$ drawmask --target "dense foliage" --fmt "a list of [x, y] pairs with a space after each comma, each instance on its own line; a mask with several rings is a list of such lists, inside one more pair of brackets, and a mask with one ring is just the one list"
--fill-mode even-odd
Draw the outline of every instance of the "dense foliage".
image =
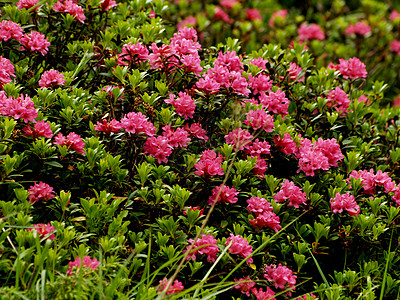
[[[244, 1], [224, 1], [208, 4], [203, 1], [186, 2], [89, 0], [77, 2], [71, 0], [47, 1], [21, 0], [1, 7], [0, 38], [0, 225], [0, 274], [2, 299], [150, 299], [168, 297], [178, 299], [393, 299], [399, 297], [400, 275], [398, 218], [400, 214], [400, 188], [399, 107], [383, 94], [395, 95], [399, 64], [394, 42], [400, 17], [378, 2], [362, 0], [362, 5], [342, 16], [344, 8], [323, 6], [311, 17], [301, 15], [301, 8], [273, 14], [283, 8], [272, 1], [255, 1], [251, 6]], [[174, 25], [193, 14], [192, 27]]]

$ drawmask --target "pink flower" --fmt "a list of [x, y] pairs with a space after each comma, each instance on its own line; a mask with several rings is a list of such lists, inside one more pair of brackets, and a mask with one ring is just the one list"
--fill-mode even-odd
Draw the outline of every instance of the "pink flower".
[[257, 109], [255, 110], [251, 110], [247, 113], [246, 118], [247, 119], [243, 122], [247, 125], [250, 126], [255, 130], [262, 128], [267, 132], [272, 132], [274, 127], [273, 118], [272, 116], [267, 113], [264, 109]]
[[246, 8], [245, 12], [247, 21], [248, 20], [253, 21], [257, 20], [262, 21], [262, 18], [260, 13], [258, 9], [254, 8], [252, 9]]
[[299, 38], [300, 41], [311, 40], [315, 39], [319, 40], [323, 40], [325, 39], [325, 35], [321, 28], [318, 24], [311, 24], [307, 26], [304, 22], [298, 30]]
[[217, 66], [227, 67], [229, 71], [241, 72], [243, 69], [243, 62], [242, 64], [241, 59], [238, 55], [237, 57], [236, 51], [228, 51], [224, 54], [220, 51], [218, 56], [216, 60], [214, 61], [214, 65]]
[[202, 128], [201, 124], [197, 123], [194, 123], [189, 126], [187, 123], [185, 126], [185, 130], [189, 132], [191, 135], [203, 140], [207, 142], [208, 138], [206, 134], [206, 131]]
[[394, 191], [394, 196], [392, 196], [392, 200], [396, 202], [397, 205], [400, 205], [400, 187], [396, 187]]
[[74, 132], [70, 132], [66, 137], [61, 133], [60, 133], [55, 137], [55, 141], [54, 144], [63, 146], [65, 145], [69, 149], [71, 149], [79, 153], [84, 155], [85, 153], [84, 149], [85, 145], [80, 136]]
[[15, 77], [15, 69], [13, 64], [8, 59], [1, 56], [0, 57], [0, 88], [2, 88], [4, 84], [10, 83], [12, 81], [11, 77]]
[[243, 150], [246, 145], [250, 144], [253, 137], [247, 130], [244, 130], [240, 128], [235, 129], [228, 133], [230, 134], [224, 136], [227, 144], [232, 144], [234, 149]]
[[258, 67], [263, 70], [266, 70], [266, 62], [267, 64], [268, 60], [264, 59], [262, 57], [259, 57], [255, 58], [249, 61], [249, 63]]
[[[272, 81], [269, 76], [262, 74], [260, 74], [254, 77], [251, 75], [249, 75], [249, 85], [252, 90], [253, 94], [256, 95], [262, 92], [267, 92], [271, 90], [272, 86]], [[265, 64], [264, 67], [265, 69]]]
[[30, 97], [26, 94], [25, 96], [21, 94], [18, 98], [14, 99], [11, 97], [7, 98], [4, 93], [5, 92], [0, 92], [1, 103], [0, 104], [0, 114], [7, 116], [12, 116], [15, 120], [23, 119], [25, 123], [31, 122], [35, 122], [35, 118], [39, 117], [38, 116], [38, 111], [34, 108], [34, 104]]
[[228, 186], [220, 184], [222, 185], [215, 187], [212, 191], [212, 195], [210, 196], [208, 201], [208, 205], [213, 205], [215, 201], [216, 202], [222, 202], [220, 201], [227, 203], [235, 203], [239, 200], [236, 196], [240, 193], [234, 188], [231, 188]]
[[32, 231], [36, 231], [40, 238], [41, 239], [45, 238], [46, 240], [48, 239], [53, 240], [55, 239], [55, 235], [50, 233], [55, 232], [55, 227], [48, 223], [46, 224], [40, 223], [38, 224], [34, 224], [32, 228], [27, 229], [28, 232], [34, 230]]
[[299, 204], [303, 204], [306, 205], [306, 193], [302, 191], [302, 189], [296, 186], [293, 182], [286, 179], [285, 180], [282, 184], [280, 191], [273, 197], [276, 202], [282, 202], [286, 200], [289, 200], [289, 206], [294, 206], [295, 208], [299, 208]]
[[36, 183], [28, 189], [29, 195], [28, 194], [29, 203], [33, 204], [39, 201], [46, 201], [55, 197], [55, 195], [53, 192], [53, 188], [47, 184], [43, 182], [38, 182], [40, 183]]
[[56, 11], [63, 12], [71, 14], [74, 18], [78, 20], [79, 22], [84, 23], [85, 17], [83, 8], [78, 5], [73, 1], [75, 0], [65, 0], [63, 4], [62, 0], [60, 0], [53, 5], [53, 9]]
[[42, 74], [41, 78], [38, 83], [41, 88], [48, 87], [53, 87], [57, 85], [64, 85], [65, 83], [64, 75], [58, 71], [53, 69], [46, 71]]
[[275, 292], [274, 292], [268, 287], [266, 287], [266, 289], [265, 293], [261, 287], [257, 292], [257, 289], [255, 288], [254, 287], [251, 291], [254, 296], [256, 296], [256, 299], [259, 300], [276, 300], [275, 296]]
[[[180, 292], [181, 291], [184, 289], [182, 282], [181, 282], [176, 279], [173, 284], [170, 285], [166, 293], [168, 295]], [[165, 290], [166, 287], [169, 280], [167, 278], [163, 278], [165, 279], [159, 281], [159, 285], [160, 284], [157, 288], [158, 292], [161, 293], [161, 291]]]
[[284, 19], [287, 15], [288, 11], [286, 10], [280, 10], [278, 11], [273, 13], [269, 21], [269, 26], [274, 27], [275, 25], [275, 21], [277, 18], [280, 19]]
[[34, 138], [41, 137], [52, 138], [53, 136], [53, 131], [52, 131], [49, 123], [45, 121], [40, 121], [36, 123], [35, 124], [33, 130], [31, 129], [30, 125], [29, 125], [23, 129], [25, 133], [25, 135], [30, 136], [31, 136]]
[[183, 212], [184, 215], [188, 215], [187, 214], [189, 210], [194, 211], [199, 211], [199, 217], [203, 215], [204, 209], [200, 209], [198, 206], [194, 207], [190, 206], [186, 208]]
[[332, 108], [330, 107], [334, 107], [336, 111], [341, 112], [341, 116], [344, 116], [348, 111], [350, 101], [347, 94], [339, 87], [337, 87], [333, 90], [329, 91], [329, 94], [327, 98], [328, 102], [327, 103], [327, 107]]
[[[195, 243], [193, 239], [189, 239], [188, 242], [192, 244], [192, 249], [186, 259], [187, 260], [191, 259], [196, 260], [196, 255], [200, 254], [203, 255], [207, 255], [207, 261], [210, 261], [215, 262], [219, 250], [217, 246], [217, 240], [211, 235], [202, 234], [201, 237], [196, 240], [196, 242]], [[189, 250], [190, 246], [188, 245], [186, 249], [182, 252], [184, 253]]]
[[[69, 262], [69, 268], [67, 272], [68, 276], [78, 275], [79, 273], [80, 268], [84, 266], [85, 270], [90, 269], [94, 271], [100, 264], [100, 262], [95, 258], [91, 259], [90, 256], [83, 256], [83, 261], [78, 257], [73, 261]], [[75, 274], [73, 271], [75, 267]]]
[[351, 182], [351, 178], [359, 179], [360, 177], [364, 193], [369, 194], [374, 194], [375, 192], [376, 186], [383, 186], [386, 193], [394, 192], [396, 188], [394, 183], [387, 173], [380, 170], [377, 171], [376, 175], [374, 174], [374, 170], [370, 168], [370, 171], [365, 170], [355, 171], [355, 170], [351, 172], [347, 181], [349, 185]]
[[32, 51], [37, 51], [39, 52], [44, 56], [46, 53], [47, 55], [48, 47], [50, 44], [44, 35], [36, 31], [31, 30], [31, 32], [32, 33], [23, 35], [24, 36], [20, 38], [20, 43], [22, 44], [24, 48], [20, 49], [21, 50], [26, 49]]
[[296, 81], [300, 82], [304, 81], [305, 75], [302, 76], [304, 77], [298, 78], [298, 75], [301, 73], [302, 69], [295, 63], [290, 62], [290, 66], [288, 70], [290, 80], [298, 80]]
[[[17, 8], [20, 9], [24, 9], [22, 8], [28, 9], [37, 5], [38, 1], [39, 0], [20, 0], [20, 1], [16, 3]], [[38, 6], [33, 10], [37, 11], [39, 7]]]
[[169, 95], [169, 99], [165, 99], [165, 103], [174, 105], [176, 111], [180, 116], [184, 116], [185, 120], [189, 118], [193, 118], [193, 115], [196, 107], [195, 102], [188, 94], [183, 92], [178, 92], [179, 98], [178, 97], [175, 101], [175, 95], [171, 94]]
[[366, 78], [368, 73], [367, 73], [365, 64], [362, 63], [358, 58], [354, 57], [355, 58], [350, 58], [349, 60], [339, 59], [339, 64], [335, 66], [335, 65], [331, 64], [327, 67], [340, 71], [344, 78], [356, 79], [362, 77]]
[[269, 265], [271, 266], [265, 266], [265, 270], [266, 272], [264, 275], [265, 279], [274, 282], [276, 290], [277, 289], [283, 289], [281, 290], [288, 289], [295, 290], [295, 288], [296, 280], [297, 276], [293, 274], [292, 270], [281, 264], [277, 266], [273, 264]]
[[[242, 256], [244, 258], [251, 256], [253, 249], [251, 245], [249, 245], [248, 241], [241, 236], [239, 235], [234, 235], [231, 233], [225, 244], [227, 246], [231, 243], [232, 243], [228, 251], [233, 254], [238, 254]], [[249, 264], [253, 262], [253, 259], [250, 257], [251, 258], [247, 259], [246, 263]]]
[[288, 155], [297, 153], [297, 145], [295, 141], [293, 141], [293, 140], [289, 133], [285, 133], [283, 138], [282, 139], [279, 135], [274, 137], [274, 141], [275, 145], [279, 150]]
[[267, 96], [263, 91], [261, 94], [259, 98], [260, 103], [264, 106], [267, 110], [276, 114], [280, 114], [285, 117], [288, 113], [289, 102], [290, 102], [286, 97], [285, 92], [279, 89], [275, 92], [271, 91], [270, 90]]
[[118, 133], [121, 128], [121, 124], [116, 119], [112, 119], [108, 124], [108, 121], [106, 119], [102, 119], [102, 121], [100, 122], [98, 121], [94, 128], [97, 131], [105, 132], [108, 136], [109, 134], [110, 136], [111, 132], [116, 133]]
[[247, 208], [249, 211], [254, 213], [257, 219], [250, 219], [249, 221], [256, 229], [260, 229], [265, 226], [270, 228], [277, 232], [281, 229], [280, 222], [279, 218], [273, 211], [272, 205], [264, 198], [256, 197], [252, 197], [247, 200], [248, 205]]
[[357, 204], [355, 200], [353, 195], [351, 195], [348, 193], [346, 193], [342, 195], [339, 193], [337, 193], [334, 198], [330, 198], [331, 208], [334, 214], [339, 213], [340, 213], [345, 209], [346, 209], [348, 213], [352, 216], [358, 215], [360, 211], [360, 207]]
[[11, 21], [3, 20], [2, 20], [0, 24], [0, 43], [2, 40], [6, 42], [10, 39], [13, 38], [19, 41], [22, 37], [23, 35], [23, 31], [20, 25]]
[[192, 16], [190, 16], [186, 18], [178, 23], [177, 26], [178, 30], [179, 30], [186, 26], [191, 27], [191, 26], [195, 26], [197, 24], [197, 20], [196, 17]]
[[251, 156], [259, 156], [262, 154], [266, 154], [264, 155], [270, 154], [270, 150], [271, 146], [267, 141], [259, 141], [258, 137], [256, 140], [249, 144], [245, 146], [245, 153], [250, 155]]
[[390, 15], [389, 20], [392, 21], [399, 20], [400, 18], [400, 13], [398, 11], [394, 10], [393, 10]]
[[396, 52], [396, 55], [400, 55], [400, 41], [396, 40], [395, 40], [391, 42], [389, 46], [390, 47], [390, 51], [395, 52]]
[[226, 23], [230, 23], [232, 22], [228, 15], [221, 7], [217, 6], [215, 6], [215, 13], [214, 15], [215, 19], [220, 20], [221, 20]]
[[213, 94], [218, 93], [219, 90], [221, 85], [213, 78], [208, 75], [204, 75], [204, 78], [201, 78], [197, 81], [196, 86], [198, 89], [203, 91], [207, 94]]
[[140, 64], [141, 62], [149, 60], [149, 53], [148, 49], [139, 42], [138, 41], [135, 45], [129, 42], [128, 44], [124, 44], [122, 48], [122, 53], [118, 55], [118, 65], [127, 66], [131, 63], [134, 64]]
[[354, 34], [358, 34], [364, 36], [365, 36], [370, 33], [371, 33], [371, 29], [369, 25], [365, 22], [358, 22], [354, 25], [352, 24], [347, 27], [345, 31], [346, 34], [349, 35]]
[[174, 132], [171, 128], [171, 125], [167, 125], [162, 128], [164, 131], [162, 135], [168, 139], [168, 144], [172, 147], [174, 148], [179, 147], [186, 147], [191, 140], [188, 136], [189, 134], [186, 130], [182, 128], [177, 128]]
[[261, 214], [265, 212], [272, 212], [273, 210], [273, 208], [270, 202], [268, 202], [265, 198], [255, 197], [251, 197], [251, 198], [247, 200], [248, 205], [247, 208], [250, 212], [253, 212], [257, 214]]
[[294, 300], [310, 300], [308, 299], [312, 300], [310, 299], [318, 300], [318, 298], [312, 293], [304, 295], [301, 297], [299, 297]]
[[260, 175], [262, 178], [265, 173], [268, 167], [266, 160], [261, 158], [260, 156], [255, 156], [257, 160], [255, 165], [253, 169], [253, 174], [258, 175]]
[[230, 10], [234, 7], [232, 6], [236, 5], [240, 3], [236, 0], [220, 0], [220, 5], [225, 8], [229, 10]]
[[204, 150], [200, 159], [194, 166], [197, 169], [194, 173], [195, 175], [207, 177], [210, 176], [220, 175], [224, 175], [224, 172], [222, 167], [221, 164], [223, 162], [223, 158], [221, 154], [218, 154], [218, 157], [214, 150]]
[[119, 5], [115, 2], [117, 1], [111, 0], [102, 0], [100, 3], [101, 7], [100, 5], [102, 11], [108, 11], [113, 8], [118, 6]]
[[125, 129], [126, 132], [134, 134], [139, 134], [143, 133], [148, 136], [152, 136], [155, 134], [156, 130], [155, 126], [149, 121], [147, 117], [140, 112], [136, 113], [135, 112], [131, 112], [127, 114], [121, 119], [120, 123], [121, 128]]
[[148, 154], [153, 157], [157, 158], [159, 164], [160, 163], [162, 162], [167, 163], [168, 161], [168, 157], [172, 152], [173, 147], [172, 146], [168, 144], [168, 140], [167, 138], [163, 136], [157, 136], [159, 137], [150, 136], [146, 141], [142, 149], [147, 154]]
[[236, 279], [235, 277], [234, 281], [239, 283], [233, 288], [238, 289], [242, 292], [240, 293], [242, 293], [249, 297], [250, 297], [250, 292], [252, 288], [256, 285], [256, 283], [250, 279], [250, 276], [246, 276], [245, 278]]

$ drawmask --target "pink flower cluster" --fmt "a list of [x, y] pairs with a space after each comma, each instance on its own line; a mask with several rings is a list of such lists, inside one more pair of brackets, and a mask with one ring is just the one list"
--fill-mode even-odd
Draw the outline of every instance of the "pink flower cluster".
[[330, 198], [331, 208], [334, 214], [339, 213], [340, 213], [345, 209], [352, 216], [358, 215], [360, 211], [360, 208], [356, 202], [353, 195], [346, 193], [342, 195], [339, 193], [337, 193], [334, 198]]
[[275, 27], [275, 22], [277, 18], [283, 19], [286, 18], [288, 11], [286, 10], [281, 10], [274, 12], [271, 17], [269, 21], [269, 26], [273, 27], [274, 25]]
[[228, 133], [230, 134], [224, 136], [227, 144], [232, 144], [234, 149], [243, 150], [246, 145], [250, 144], [253, 137], [247, 130], [244, 130], [240, 128], [235, 129]]
[[0, 88], [2, 88], [4, 84], [10, 83], [12, 81], [11, 77], [15, 77], [15, 69], [12, 63], [8, 59], [1, 56], [0, 57]]
[[58, 85], [64, 85], [65, 83], [64, 75], [58, 71], [53, 69], [46, 71], [41, 75], [41, 78], [38, 83], [41, 88], [48, 87], [54, 87]]
[[[20, 1], [16, 3], [17, 8], [20, 9], [24, 9], [22, 8], [28, 9], [37, 5], [38, 1], [39, 0], [20, 0]], [[33, 10], [37, 11], [39, 7], [38, 6]]]
[[204, 150], [200, 159], [194, 166], [197, 169], [194, 173], [195, 175], [207, 177], [210, 176], [220, 175], [224, 175], [224, 173], [223, 169], [221, 165], [223, 161], [223, 156], [220, 154], [217, 155], [215, 151], [213, 150]]
[[33, 204], [39, 201], [46, 201], [55, 197], [55, 195], [51, 186], [43, 182], [38, 182], [40, 183], [36, 183], [28, 189], [29, 195], [28, 194], [29, 203]]
[[183, 92], [178, 92], [179, 97], [175, 100], [175, 95], [171, 94], [169, 95], [169, 99], [165, 99], [165, 103], [173, 105], [178, 115], [183, 116], [185, 119], [192, 118], [196, 107], [195, 102], [187, 93]]
[[267, 94], [262, 92], [260, 95], [259, 100], [260, 104], [262, 104], [264, 108], [268, 109], [267, 110], [276, 114], [280, 114], [285, 117], [288, 113], [289, 102], [290, 102], [286, 97], [285, 92], [279, 89], [275, 92], [271, 91], [270, 90], [267, 96]]
[[186, 147], [191, 140], [188, 136], [189, 136], [189, 133], [183, 128], [178, 128], [175, 130], [171, 130], [171, 125], [167, 125], [162, 128], [163, 130], [164, 131], [162, 135], [167, 138], [168, 142], [168, 143], [172, 148], [185, 147]]
[[369, 25], [365, 22], [358, 22], [355, 24], [351, 24], [346, 28], [345, 33], [348, 35], [354, 34], [358, 34], [364, 36], [369, 35], [367, 34], [371, 33], [371, 29]]
[[146, 141], [142, 149], [145, 153], [157, 158], [158, 162], [159, 163], [163, 162], [166, 163], [168, 162], [168, 158], [169, 156], [172, 152], [173, 148], [168, 142], [169, 142], [167, 137], [163, 136], [150, 136]]
[[288, 155], [292, 154], [296, 154], [297, 152], [298, 151], [296, 142], [293, 140], [289, 133], [284, 133], [283, 139], [282, 137], [278, 135], [274, 137], [274, 142], [276, 147], [282, 152]]
[[34, 224], [31, 229], [30, 227], [27, 231], [36, 231], [39, 236], [41, 239], [45, 238], [47, 239], [54, 240], [56, 235], [52, 234], [55, 230], [55, 229], [56, 228], [49, 223], [46, 224], [40, 223], [38, 224]]
[[76, 4], [74, 0], [60, 0], [53, 5], [53, 9], [58, 12], [62, 12], [67, 13], [71, 15], [80, 22], [84, 24], [86, 17], [84, 13], [84, 9], [80, 6]]
[[255, 130], [262, 128], [267, 132], [272, 132], [274, 127], [273, 118], [272, 116], [267, 113], [264, 109], [257, 109], [255, 110], [251, 110], [247, 113], [246, 118], [247, 119], [243, 122], [247, 125], [250, 126]]
[[256, 297], [257, 300], [276, 300], [275, 296], [275, 292], [268, 287], [266, 287], [266, 291], [263, 291], [262, 287], [261, 289], [260, 287], [258, 291], [256, 288], [254, 288], [251, 290], [252, 294]]
[[296, 186], [295, 186], [294, 182], [284, 179], [286, 180], [282, 183], [280, 191], [273, 197], [276, 202], [282, 202], [288, 200], [289, 200], [289, 206], [294, 206], [295, 208], [299, 208], [299, 205], [302, 204], [306, 205], [306, 193], [302, 191], [302, 189]]
[[212, 194], [209, 198], [208, 202], [208, 205], [212, 205], [216, 202], [232, 203], [236, 203], [239, 199], [236, 197], [239, 193], [235, 188], [231, 188], [228, 186], [221, 184], [221, 185], [216, 187], [212, 190]]
[[[271, 78], [270, 77], [264, 74], [261, 73], [255, 76], [254, 76], [250, 74], [248, 78], [249, 86], [251, 89], [253, 94], [256, 95], [261, 93], [262, 92], [267, 92], [271, 90], [273, 81], [269, 79]], [[265, 64], [263, 66], [265, 69]]]
[[36, 31], [31, 30], [31, 34], [25, 34], [20, 38], [20, 42], [23, 47], [19, 49], [22, 50], [26, 49], [32, 51], [36, 51], [40, 52], [43, 56], [48, 53], [48, 46], [50, 46], [50, 42], [46, 39], [45, 35], [40, 33]]
[[[170, 285], [166, 293], [168, 295], [169, 295], [180, 292], [181, 291], [184, 289], [182, 282], [181, 282], [176, 279], [173, 284]], [[160, 294], [160, 292], [165, 290], [169, 281], [167, 278], [163, 278], [165, 279], [159, 281], [159, 285], [157, 288]]]
[[245, 11], [245, 18], [248, 20], [252, 21], [259, 20], [257, 21], [262, 21], [262, 17], [259, 10], [255, 8], [246, 8]]
[[305, 78], [305, 75], [304, 75], [300, 78], [298, 78], [298, 75], [302, 72], [302, 68], [297, 65], [296, 63], [290, 62], [289, 67], [289, 69], [287, 70], [289, 74], [289, 78], [292, 80], [296, 80], [299, 82], [303, 82]]
[[218, 92], [221, 87], [225, 87], [227, 90], [231, 90], [236, 93], [241, 95], [248, 96], [250, 92], [246, 78], [242, 76], [243, 67], [243, 63], [241, 62], [241, 58], [237, 55], [235, 51], [228, 51], [224, 55], [221, 51], [214, 63], [214, 68], [208, 69], [206, 74], [200, 79], [196, 85], [198, 89], [205, 91], [207, 93], [214, 93]]
[[124, 44], [122, 48], [122, 53], [118, 55], [118, 65], [127, 66], [130, 64], [140, 64], [141, 62], [149, 60], [149, 53], [148, 49], [139, 42], [138, 41], [135, 45], [129, 42], [128, 44]]
[[192, 123], [190, 126], [187, 124], [184, 125], [185, 130], [189, 132], [191, 135], [203, 140], [207, 142], [208, 138], [206, 134], [206, 131], [202, 128], [201, 124], [197, 123]]
[[265, 226], [270, 228], [277, 232], [281, 229], [279, 217], [273, 212], [273, 208], [269, 202], [264, 198], [256, 197], [252, 197], [247, 200], [248, 205], [247, 208], [249, 211], [254, 213], [256, 218], [254, 219], [250, 219], [249, 221], [256, 229], [260, 229]]
[[0, 42], [3, 41], [7, 42], [9, 39], [13, 38], [17, 40], [19, 42], [23, 35], [23, 31], [20, 25], [14, 22], [5, 20], [2, 20], [0, 24]]
[[234, 281], [236, 282], [240, 282], [233, 288], [238, 289], [242, 292], [240, 293], [242, 293], [249, 297], [250, 297], [250, 293], [251, 289], [257, 284], [255, 282], [251, 280], [249, 276], [247, 276], [244, 278], [236, 279], [235, 277]]
[[325, 39], [325, 35], [321, 28], [318, 24], [313, 24], [307, 25], [304, 23], [299, 27], [298, 32], [300, 41], [311, 40], [315, 39], [319, 40], [323, 40]]
[[[120, 128], [124, 128], [126, 132], [134, 134], [138, 134], [143, 133], [147, 135], [148, 136], [152, 136], [156, 133], [156, 129], [153, 124], [149, 121], [148, 120], [147, 116], [143, 115], [141, 112], [135, 113], [137, 112], [130, 112], [123, 117], [120, 122]], [[117, 126], [116, 123], [115, 126]]]
[[220, 6], [215, 6], [215, 11], [214, 18], [218, 20], [221, 20], [226, 23], [231, 23], [232, 21], [229, 17], [228, 13], [223, 10]]
[[261, 141], [260, 142], [258, 138], [251, 143], [245, 146], [245, 153], [250, 155], [252, 157], [256, 156], [259, 157], [262, 155], [266, 155], [271, 153], [270, 152], [271, 145], [266, 141], [265, 140]]
[[333, 107], [336, 111], [341, 112], [341, 116], [344, 116], [348, 111], [350, 101], [347, 94], [339, 87], [336, 87], [335, 90], [330, 90], [327, 99], [328, 101], [326, 105], [330, 108]]
[[375, 193], [377, 186], [383, 186], [386, 193], [393, 192], [397, 189], [395, 184], [386, 172], [383, 172], [379, 169], [375, 175], [374, 170], [370, 168], [370, 171], [365, 170], [355, 171], [355, 170], [351, 172], [347, 180], [348, 184], [351, 184], [351, 178], [361, 179], [362, 186], [365, 194], [371, 195]]
[[61, 133], [57, 133], [59, 134], [55, 137], [55, 141], [54, 144], [63, 146], [67, 146], [68, 149], [71, 149], [79, 153], [84, 155], [85, 153], [84, 149], [85, 145], [85, 144], [82, 140], [80, 135], [76, 134], [75, 132], [71, 132], [66, 137]]
[[[83, 256], [83, 261], [78, 257], [73, 261], [69, 262], [69, 268], [67, 272], [68, 276], [78, 275], [79, 274], [79, 270], [82, 266], [86, 269], [90, 269], [94, 271], [100, 264], [100, 262], [95, 258], [91, 259], [90, 256]], [[75, 268], [75, 273], [73, 272], [74, 270]]]
[[111, 0], [102, 0], [100, 3], [101, 10], [104, 11], [108, 11], [113, 8], [118, 6], [119, 5], [115, 2], [117, 1]]
[[30, 125], [29, 125], [24, 128], [23, 127], [24, 133], [24, 135], [28, 136], [32, 136], [34, 139], [38, 137], [42, 137], [51, 138], [53, 137], [53, 131], [52, 131], [49, 123], [43, 120], [36, 123], [35, 124], [32, 131], [32, 129]]
[[34, 103], [28, 95], [22, 95], [15, 99], [11, 97], [7, 97], [4, 91], [0, 91], [0, 114], [6, 116], [10, 116], [17, 120], [19, 119], [23, 119], [25, 123], [31, 122], [35, 122], [35, 120], [38, 116], [38, 112], [34, 107]]
[[392, 21], [399, 20], [400, 18], [400, 14], [397, 10], [393, 10], [390, 15], [389, 20]]
[[344, 158], [339, 145], [338, 146], [337, 141], [335, 138], [324, 140], [320, 137], [317, 142], [312, 143], [309, 139], [302, 139], [301, 146], [298, 150], [297, 158], [299, 159], [299, 164], [300, 168], [298, 172], [301, 170], [308, 176], [314, 176], [316, 170], [328, 170], [332, 166], [336, 167], [339, 165], [337, 163]]
[[95, 130], [98, 131], [104, 132], [108, 135], [112, 134], [111, 133], [111, 132], [116, 133], [118, 133], [121, 128], [121, 126], [120, 122], [115, 119], [113, 119], [109, 122], [105, 119], [104, 119], [100, 122], [99, 120], [97, 123], [94, 127]]
[[[251, 245], [249, 245], [248, 241], [239, 235], [234, 235], [231, 233], [225, 244], [227, 246], [231, 243], [232, 243], [228, 251], [233, 254], [238, 254], [242, 256], [244, 258], [251, 256], [253, 249]], [[251, 258], [247, 259], [246, 263], [249, 264], [253, 262], [253, 259], [250, 257]]]
[[[192, 249], [186, 259], [188, 260], [191, 259], [196, 260], [196, 255], [200, 254], [203, 255], [207, 255], [207, 261], [210, 261], [215, 262], [219, 250], [217, 246], [217, 240], [211, 235], [202, 234], [200, 238], [196, 240], [196, 242], [195, 243], [193, 239], [189, 239], [188, 242], [192, 244]], [[190, 247], [189, 245], [188, 245], [186, 250], [183, 251], [184, 253], [188, 251]]]
[[194, 26], [193, 27], [197, 25], [197, 21], [196, 17], [192, 16], [188, 16], [188, 17], [179, 22], [177, 25], [178, 30], [179, 30], [186, 26], [190, 27]]
[[348, 60], [340, 59], [339, 60], [339, 64], [335, 66], [332, 62], [327, 67], [335, 70], [340, 71], [344, 78], [356, 79], [361, 78], [366, 78], [368, 73], [367, 73], [365, 64], [362, 63], [357, 57], [353, 57]]
[[[272, 264], [268, 266], [265, 266], [265, 272], [264, 277], [268, 280], [274, 282], [275, 288], [285, 290], [283, 289], [288, 289], [295, 290], [296, 278], [298, 277], [295, 275], [293, 275], [293, 271], [286, 267], [281, 264], [280, 263], [277, 267], [275, 264]], [[290, 293], [289, 296], [291, 295]]]
[[395, 40], [391, 42], [389, 46], [390, 47], [390, 51], [394, 52], [397, 54], [395, 55], [400, 55], [400, 42], [399, 40]]

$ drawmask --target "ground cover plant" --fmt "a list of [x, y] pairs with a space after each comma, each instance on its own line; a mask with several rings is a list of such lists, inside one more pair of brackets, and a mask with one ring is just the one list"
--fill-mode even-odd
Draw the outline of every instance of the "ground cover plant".
[[[215, 24], [215, 41], [207, 42], [205, 30], [183, 26], [178, 30], [169, 18], [177, 8], [188, 9], [189, 2], [135, 1], [20, 1], [5, 4], [1, 9], [0, 36], [0, 198], [1, 299], [393, 299], [399, 297], [399, 236], [400, 188], [399, 107], [393, 106], [383, 93], [393, 87], [369, 74], [370, 69], [361, 56], [329, 58], [301, 41], [249, 45], [246, 39], [227, 37]], [[323, 36], [316, 26], [303, 25], [301, 32], [304, 36]], [[363, 7], [372, 7], [375, 2], [365, 1]], [[352, 47], [346, 39], [344, 47]]]

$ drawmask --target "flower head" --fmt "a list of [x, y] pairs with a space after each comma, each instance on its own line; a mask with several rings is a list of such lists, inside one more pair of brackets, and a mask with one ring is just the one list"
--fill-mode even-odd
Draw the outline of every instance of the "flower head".
[[38, 224], [34, 224], [31, 229], [30, 227], [27, 231], [33, 231], [37, 232], [37, 233], [41, 239], [45, 238], [47, 239], [54, 240], [56, 235], [52, 234], [55, 230], [55, 229], [56, 228], [49, 223], [46, 224], [40, 223]]
[[[78, 257], [73, 261], [69, 262], [69, 268], [67, 272], [68, 276], [71, 276], [79, 274], [79, 270], [83, 267], [86, 271], [90, 270], [94, 271], [100, 264], [100, 262], [95, 258], [91, 259], [90, 256], [83, 256], [83, 261]], [[72, 271], [76, 270], [75, 271], [75, 272]]]
[[[166, 293], [168, 295], [180, 292], [181, 291], [184, 289], [182, 282], [181, 282], [176, 279], [173, 284], [170, 285]], [[163, 278], [165, 279], [159, 281], [159, 285], [157, 288], [160, 294], [160, 292], [166, 289], [167, 285], [167, 283], [170, 281], [166, 278]]]
[[55, 195], [51, 186], [43, 182], [38, 182], [40, 183], [36, 183], [28, 189], [29, 195], [28, 194], [29, 203], [35, 203], [39, 201], [46, 201], [50, 199], [55, 197]]
[[65, 83], [64, 75], [58, 71], [53, 69], [46, 71], [42, 74], [41, 78], [38, 83], [41, 88], [48, 87], [53, 87], [57, 85], [64, 85]]

